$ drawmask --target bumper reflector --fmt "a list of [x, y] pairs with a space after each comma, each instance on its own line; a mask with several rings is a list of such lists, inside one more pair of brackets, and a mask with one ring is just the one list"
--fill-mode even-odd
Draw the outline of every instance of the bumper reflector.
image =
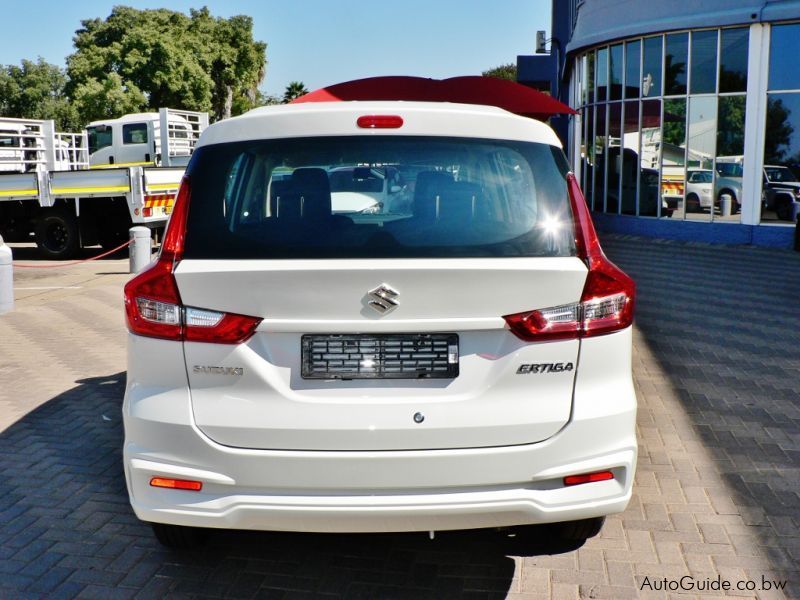
[[612, 471], [602, 471], [600, 472], [568, 476], [563, 479], [565, 486], [570, 486], [594, 482], [610, 480], [614, 478]]
[[202, 482], [198, 481], [153, 477], [150, 481], [150, 485], [154, 487], [195, 491], [200, 491], [202, 488]]

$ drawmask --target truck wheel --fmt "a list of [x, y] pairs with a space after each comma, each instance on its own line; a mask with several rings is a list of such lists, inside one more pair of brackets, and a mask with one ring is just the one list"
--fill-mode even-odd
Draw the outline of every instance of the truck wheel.
[[65, 210], [58, 209], [45, 211], [36, 225], [35, 232], [36, 243], [42, 254], [49, 259], [65, 259], [74, 256], [79, 247], [79, 231], [76, 217]]
[[777, 219], [785, 221], [791, 221], [792, 217], [791, 202], [782, 202], [778, 204], [775, 207]]
[[155, 535], [159, 542], [163, 545], [170, 548], [183, 550], [195, 548], [203, 543], [207, 536], [207, 531], [202, 529], [158, 523], [151, 523], [152, 528]]

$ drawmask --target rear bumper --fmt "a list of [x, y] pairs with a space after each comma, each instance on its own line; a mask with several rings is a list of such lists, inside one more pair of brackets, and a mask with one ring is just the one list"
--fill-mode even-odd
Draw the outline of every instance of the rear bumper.
[[[636, 460], [635, 418], [636, 403], [630, 376], [630, 355], [619, 356], [620, 336], [630, 337], [630, 330], [582, 342], [595, 345], [591, 353], [581, 354], [571, 421], [557, 434], [542, 442], [520, 446], [420, 451], [278, 451], [235, 448], [220, 445], [203, 434], [194, 424], [188, 390], [177, 381], [171, 358], [182, 360], [180, 345], [157, 340], [137, 341], [151, 346], [160, 363], [150, 365], [147, 387], [137, 380], [136, 365], [130, 365], [124, 407], [125, 434], [124, 463], [131, 504], [137, 516], [145, 521], [191, 526], [242, 529], [333, 532], [413, 531], [479, 528], [568, 521], [622, 512], [630, 499]], [[203, 481], [202, 492], [155, 489], [148, 484], [153, 476]], [[563, 476], [612, 469], [615, 479], [570, 487], [562, 486]], [[609, 377], [609, 360], [627, 362], [627, 377]]]

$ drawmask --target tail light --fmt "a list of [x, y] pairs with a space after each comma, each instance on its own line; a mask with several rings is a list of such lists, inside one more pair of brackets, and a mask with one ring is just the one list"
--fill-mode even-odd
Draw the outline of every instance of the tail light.
[[127, 327], [132, 333], [148, 337], [179, 341], [193, 341], [229, 344], [242, 343], [252, 336], [262, 319], [255, 317], [183, 306], [174, 276], [174, 270], [181, 259], [183, 252], [190, 194], [189, 179], [184, 177], [164, 237], [158, 259], [149, 267], [127, 283], [124, 290]]
[[512, 332], [524, 341], [542, 341], [588, 337], [610, 333], [630, 326], [633, 321], [635, 298], [635, 285], [633, 280], [611, 262], [603, 253], [584, 198], [576, 180], [571, 173], [568, 177], [568, 188], [575, 224], [575, 239], [578, 256], [587, 264], [588, 272], [580, 302], [504, 316]]
[[577, 475], [573, 475], [562, 478], [565, 486], [571, 486], [602, 481], [606, 481], [614, 479], [614, 474], [610, 471], [601, 471], [599, 472], [588, 473]]

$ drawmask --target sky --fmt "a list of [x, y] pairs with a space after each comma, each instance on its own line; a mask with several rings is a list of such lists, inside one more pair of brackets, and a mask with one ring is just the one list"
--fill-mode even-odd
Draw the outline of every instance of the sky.
[[533, 54], [536, 30], [550, 30], [550, 0], [403, 0], [399, 2], [375, 2], [348, 0], [290, 0], [276, 1], [216, 0], [128, 1], [76, 0], [55, 2], [51, 0], [0, 0], [3, 11], [3, 41], [0, 45], [0, 64], [18, 64], [23, 59], [35, 60], [39, 55], [49, 62], [64, 67], [67, 54], [73, 53], [72, 38], [82, 19], [107, 17], [116, 3], [141, 8], [166, 8], [184, 12], [207, 5], [213, 16], [229, 17], [236, 14], [246, 14], [254, 19], [254, 38], [267, 43], [267, 76], [261, 87], [268, 94], [281, 96], [289, 81], [302, 81], [309, 90], [348, 80], [379, 75], [411, 75], [438, 78], [476, 74], [501, 64], [515, 63], [517, 54]]

